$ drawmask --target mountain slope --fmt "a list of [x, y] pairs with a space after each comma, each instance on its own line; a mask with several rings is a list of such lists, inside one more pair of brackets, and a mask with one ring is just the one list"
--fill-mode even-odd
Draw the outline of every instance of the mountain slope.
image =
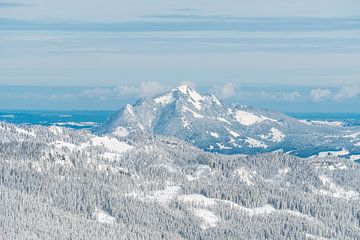
[[0, 235], [7, 239], [220, 239], [360, 239], [359, 211], [360, 187], [360, 166], [350, 161], [331, 157], [306, 159], [279, 153], [270, 153], [251, 156], [214, 154], [203, 151], [175, 138], [142, 134], [116, 138], [108, 136], [100, 137], [85, 131], [76, 131], [64, 128], [31, 126], [23, 127], [0, 123]]
[[101, 126], [93, 130], [99, 134], [118, 134], [122, 135], [132, 133], [146, 132], [152, 134], [177, 137], [207, 151], [229, 154], [243, 153], [248, 154], [277, 151], [290, 152], [295, 155], [306, 157], [329, 151], [340, 151], [345, 148], [349, 151], [347, 155], [360, 152], [359, 144], [360, 138], [351, 139], [344, 137], [355, 130], [349, 128], [333, 126], [327, 124], [300, 121], [278, 112], [269, 111], [236, 104], [229, 106], [224, 105], [213, 94], [202, 95], [187, 86], [183, 85], [151, 99], [140, 100], [133, 105], [126, 105]]

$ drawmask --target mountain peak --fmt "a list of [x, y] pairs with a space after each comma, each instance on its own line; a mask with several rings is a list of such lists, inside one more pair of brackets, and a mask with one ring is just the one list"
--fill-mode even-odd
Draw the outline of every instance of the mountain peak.
[[157, 104], [166, 105], [172, 103], [175, 99], [175, 101], [180, 98], [187, 99], [188, 102], [192, 103], [192, 104], [196, 109], [201, 110], [202, 106], [201, 105], [205, 98], [205, 97], [200, 94], [185, 84], [183, 84], [157, 97], [153, 99]]
[[188, 86], [190, 85], [185, 84], [181, 84], [183, 85], [180, 85], [172, 90], [173, 91], [179, 91], [183, 93], [184, 94], [188, 94], [189, 90], [192, 91], [194, 91]]
[[194, 89], [188, 85], [184, 84], [183, 84], [169, 91], [172, 92], [179, 92], [185, 95], [187, 95], [194, 98], [203, 98], [203, 96]]
[[204, 96], [203, 96], [188, 86], [189, 85], [183, 84], [185, 85], [180, 85], [180, 86], [170, 91], [173, 92], [179, 92], [183, 95], [185, 95], [194, 106], [196, 109], [201, 110], [202, 106], [201, 107], [201, 102], [204, 101]]

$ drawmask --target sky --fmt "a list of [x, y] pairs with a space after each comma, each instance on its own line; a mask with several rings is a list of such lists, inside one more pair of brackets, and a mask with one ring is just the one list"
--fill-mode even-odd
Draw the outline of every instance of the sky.
[[126, 103], [131, 103], [140, 98], [151, 97], [185, 82], [204, 93], [211, 92], [227, 103], [235, 102], [287, 112], [360, 112], [360, 0], [248, 0], [198, 1], [180, 0], [166, 1], [154, 0], [150, 2], [145, 0], [86, 0], [24, 0], [20, 1], [0, 0], [0, 109], [87, 110], [116, 110]]

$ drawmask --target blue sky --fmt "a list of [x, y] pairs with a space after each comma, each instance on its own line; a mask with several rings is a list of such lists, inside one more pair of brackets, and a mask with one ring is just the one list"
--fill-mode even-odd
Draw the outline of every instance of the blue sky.
[[184, 1], [145, 1], [85, 0], [69, 1], [24, 0], [20, 1], [0, 0], [0, 99], [0, 109], [117, 109], [124, 103], [134, 101], [138, 98], [155, 95], [182, 82], [188, 82], [202, 92], [213, 92], [226, 102], [237, 102], [284, 111], [359, 112], [360, 96], [360, 2], [356, 0], [264, 0]]

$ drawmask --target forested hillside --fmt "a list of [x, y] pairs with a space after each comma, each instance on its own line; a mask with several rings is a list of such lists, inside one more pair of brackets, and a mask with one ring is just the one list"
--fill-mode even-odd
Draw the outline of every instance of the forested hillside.
[[77, 131], [56, 127], [23, 127], [0, 123], [0, 235], [5, 239], [277, 239], [360, 239], [360, 167], [349, 160], [330, 157], [299, 158], [281, 153], [270, 153], [251, 156], [241, 155], [224, 155], [204, 152], [187, 143], [174, 138], [154, 136], [143, 134], [124, 137], [106, 136], [97, 136], [85, 131]]

